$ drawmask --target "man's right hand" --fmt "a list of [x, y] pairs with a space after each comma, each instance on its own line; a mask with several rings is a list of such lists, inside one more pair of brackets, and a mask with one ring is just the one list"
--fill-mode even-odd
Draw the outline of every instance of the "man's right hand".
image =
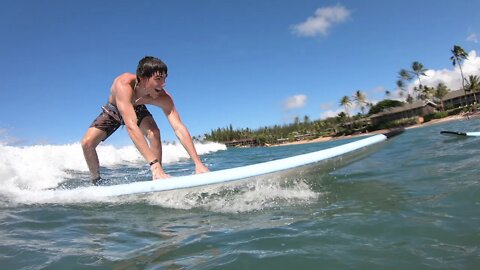
[[161, 179], [170, 178], [171, 176], [165, 173], [163, 169], [160, 164], [160, 163], [156, 162], [158, 163], [153, 164], [151, 167], [152, 176], [152, 180]]

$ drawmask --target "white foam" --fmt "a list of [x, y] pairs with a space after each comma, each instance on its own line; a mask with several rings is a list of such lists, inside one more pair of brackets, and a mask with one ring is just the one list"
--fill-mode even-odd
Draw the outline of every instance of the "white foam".
[[[88, 172], [80, 144], [76, 143], [68, 145], [41, 145], [22, 147], [0, 146], [0, 183], [2, 187], [0, 191], [0, 204], [71, 204], [96, 203], [101, 202], [118, 204], [129, 203], [146, 203], [168, 208], [185, 209], [202, 208], [210, 211], [234, 213], [256, 211], [281, 205], [289, 205], [299, 203], [304, 204], [316, 199], [320, 194], [313, 191], [301, 179], [289, 180], [283, 175], [271, 176], [261, 176], [249, 181], [241, 181], [218, 185], [140, 195], [113, 197], [105, 197], [95, 193], [78, 191], [62, 193], [51, 190], [63, 182], [79, 172]], [[97, 150], [103, 167], [115, 166], [119, 165], [136, 166], [144, 166], [143, 159], [134, 146], [116, 147], [109, 145], [100, 145]], [[189, 157], [181, 144], [165, 144], [163, 148], [163, 158], [166, 163], [174, 163]], [[196, 143], [196, 149], [200, 155], [226, 149], [224, 145], [213, 143]]]
[[[81, 172], [89, 172], [84, 158], [80, 143], [64, 145], [38, 145], [22, 147], [17, 147], [0, 145], [0, 183], [2, 187], [0, 194], [24, 190], [36, 191], [57, 187], [61, 183], [70, 178], [72, 171]], [[107, 167], [119, 165], [131, 165], [144, 166], [144, 161], [142, 157], [134, 146], [116, 147], [109, 145], [100, 145], [97, 149], [101, 165]], [[164, 163], [173, 163], [188, 158], [188, 155], [180, 144], [166, 144], [163, 148], [163, 155]], [[196, 143], [195, 145], [199, 155], [226, 149], [225, 145], [216, 143]]]
[[305, 183], [304, 179], [290, 179], [281, 174], [276, 176], [261, 176], [252, 180], [218, 184], [218, 185], [145, 194], [137, 194], [125, 196], [106, 197], [101, 194], [89, 191], [85, 189], [71, 190], [74, 192], [60, 192], [53, 190], [37, 190], [9, 189], [0, 193], [8, 201], [0, 203], [9, 205], [22, 204], [73, 204], [96, 203], [122, 204], [137, 203], [146, 203], [168, 208], [189, 210], [201, 208], [209, 211], [225, 213], [237, 213], [257, 211], [281, 207], [315, 202], [323, 194], [311, 190], [309, 185]]
[[146, 200], [151, 204], [169, 208], [184, 209], [201, 208], [216, 212], [235, 213], [257, 211], [268, 208], [273, 208], [286, 204], [290, 205], [296, 203], [307, 203], [318, 198], [322, 194], [312, 191], [303, 179], [289, 180], [282, 175], [278, 175], [274, 177], [270, 176], [262, 176], [258, 177], [254, 180], [234, 182], [212, 186], [208, 186], [197, 188], [154, 193], [147, 196]]

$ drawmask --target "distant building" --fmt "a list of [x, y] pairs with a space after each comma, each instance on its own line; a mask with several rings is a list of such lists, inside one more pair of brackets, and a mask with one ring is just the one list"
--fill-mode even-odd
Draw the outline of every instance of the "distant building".
[[307, 133], [305, 134], [298, 134], [294, 135], [294, 137], [295, 141], [308, 140], [310, 140], [315, 138], [317, 137], [313, 134], [311, 133]]
[[433, 113], [437, 111], [437, 104], [429, 100], [424, 101], [416, 101], [412, 103], [407, 103], [400, 107], [395, 107], [387, 109], [379, 113], [370, 116], [371, 124], [375, 126], [381, 123], [397, 120], [405, 118], [418, 117], [422, 117], [429, 114]]
[[474, 92], [469, 92], [465, 95], [464, 89], [460, 89], [462, 90], [451, 91], [442, 99], [445, 108], [455, 108], [465, 106], [466, 101], [468, 105], [474, 104], [475, 102]]
[[[424, 101], [416, 101], [411, 104], [408, 103], [400, 107], [396, 107], [384, 110], [384, 111], [374, 115], [370, 116], [371, 123], [375, 126], [381, 123], [391, 121], [397, 120], [405, 118], [418, 117], [422, 117], [435, 112], [442, 107], [429, 100]], [[444, 108], [456, 108], [465, 106], [466, 104], [470, 105], [475, 104], [475, 97], [473, 92], [469, 92], [465, 95], [464, 89], [459, 89], [461, 90], [451, 91], [442, 99]]]
[[256, 139], [252, 138], [246, 138], [248, 139], [231, 140], [233, 141], [222, 142], [228, 147], [240, 147], [238, 148], [254, 147], [259, 146], [259, 142]]

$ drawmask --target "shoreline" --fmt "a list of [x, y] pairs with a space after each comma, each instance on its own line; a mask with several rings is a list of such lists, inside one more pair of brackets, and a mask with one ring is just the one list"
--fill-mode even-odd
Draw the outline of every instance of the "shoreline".
[[[381, 134], [386, 132], [390, 129], [384, 129], [382, 130], [378, 130], [370, 132], [352, 135], [347, 135], [335, 137], [322, 137], [310, 140], [302, 140], [293, 142], [289, 142], [280, 144], [274, 144], [266, 147], [279, 147], [283, 146], [303, 144], [324, 142], [342, 139], [359, 137], [372, 135]], [[467, 119], [467, 117], [475, 118], [480, 117], [480, 113], [475, 113], [473, 114], [464, 114], [448, 116], [443, 118], [438, 119], [434, 119], [428, 122], [416, 124], [410, 126], [404, 128], [406, 129], [410, 129], [422, 127], [445, 122], [456, 121], [460, 120]]]

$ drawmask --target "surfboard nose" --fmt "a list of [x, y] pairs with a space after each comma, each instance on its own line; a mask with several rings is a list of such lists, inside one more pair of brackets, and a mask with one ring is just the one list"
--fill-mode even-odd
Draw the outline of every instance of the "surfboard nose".
[[389, 139], [393, 137], [403, 133], [406, 130], [403, 128], [395, 128], [397, 129], [393, 129], [388, 132], [383, 134], [384, 135]]

